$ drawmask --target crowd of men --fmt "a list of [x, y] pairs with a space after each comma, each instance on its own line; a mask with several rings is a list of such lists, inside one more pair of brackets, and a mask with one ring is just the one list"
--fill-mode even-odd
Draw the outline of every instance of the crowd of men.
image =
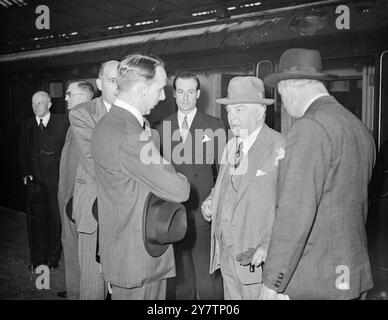
[[[93, 86], [85, 81], [70, 82], [65, 94], [70, 117], [50, 113], [51, 99], [45, 91], [36, 92], [31, 99], [35, 115], [22, 126], [20, 136], [20, 158], [23, 180], [27, 190], [31, 269], [43, 264], [56, 269], [63, 245], [67, 290], [59, 294], [70, 299], [186, 299], [190, 300], [255, 299], [362, 299], [373, 286], [365, 228], [368, 205], [368, 186], [375, 160], [375, 145], [370, 132], [362, 122], [329, 94], [324, 83], [337, 77], [323, 72], [320, 54], [317, 50], [289, 49], [280, 58], [278, 71], [262, 79], [253, 76], [233, 77], [229, 83], [227, 96], [215, 100], [226, 108], [229, 127], [228, 132], [223, 121], [199, 110], [197, 104], [201, 94], [200, 81], [194, 73], [185, 71], [177, 74], [172, 82], [177, 111], [152, 128], [145, 117], [164, 99], [167, 77], [164, 62], [153, 55], [131, 54], [118, 61], [107, 61], [100, 66], [96, 84], [102, 95], [93, 100]], [[265, 122], [267, 108], [271, 108], [275, 100], [265, 97], [264, 84], [278, 90], [284, 108], [295, 121], [286, 137], [269, 127]]]

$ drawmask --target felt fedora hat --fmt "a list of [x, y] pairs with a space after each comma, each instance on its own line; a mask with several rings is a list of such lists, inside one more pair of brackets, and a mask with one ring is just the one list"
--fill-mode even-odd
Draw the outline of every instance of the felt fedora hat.
[[281, 56], [279, 62], [279, 72], [274, 73], [267, 75], [264, 79], [265, 86], [276, 87], [279, 81], [293, 79], [312, 79], [324, 81], [328, 81], [336, 79], [339, 76], [322, 72], [322, 61], [320, 53], [318, 50], [312, 50], [300, 48], [293, 48], [285, 51]]
[[181, 204], [163, 200], [151, 193], [147, 197], [143, 212], [143, 240], [146, 251], [153, 257], [160, 257], [167, 249], [170, 244], [183, 239], [187, 230], [187, 219], [185, 206]]
[[257, 103], [269, 105], [274, 103], [274, 99], [265, 99], [265, 93], [264, 86], [262, 80], [256, 77], [252, 76], [245, 76], [243, 77], [239, 76], [231, 79], [229, 83], [227, 93], [227, 97], [225, 98], [216, 99], [216, 103], [228, 105], [249, 103]]

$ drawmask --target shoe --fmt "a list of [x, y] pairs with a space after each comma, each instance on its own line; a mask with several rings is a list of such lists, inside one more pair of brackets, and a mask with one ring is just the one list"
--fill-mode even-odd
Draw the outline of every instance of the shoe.
[[67, 298], [67, 291], [60, 291], [62, 292], [58, 292], [57, 295], [58, 297], [63, 298]]
[[50, 270], [56, 269], [60, 266], [59, 265], [58, 261], [50, 261], [48, 264], [48, 266]]

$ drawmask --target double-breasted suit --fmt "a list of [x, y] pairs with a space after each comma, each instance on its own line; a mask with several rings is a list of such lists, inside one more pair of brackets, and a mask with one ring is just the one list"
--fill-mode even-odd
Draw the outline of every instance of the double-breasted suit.
[[[224, 151], [219, 174], [214, 188], [210, 196], [212, 217], [210, 264], [210, 274], [220, 268], [223, 276], [226, 299], [254, 299], [260, 287], [253, 291], [248, 288], [255, 288], [249, 285], [261, 284], [262, 280], [261, 275], [261, 268], [256, 268], [255, 272], [251, 272], [248, 266], [242, 266], [236, 259], [237, 255], [248, 250], [248, 248], [268, 248], [275, 213], [276, 193], [278, 174], [278, 161], [283, 155], [285, 140], [282, 135], [263, 124], [256, 139], [236, 170], [231, 166], [234, 162], [233, 158], [236, 148], [236, 137], [230, 140]], [[230, 212], [230, 218], [220, 226], [220, 221], [226, 213], [224, 203], [222, 203], [225, 190], [225, 179], [232, 179], [232, 174], [234, 180], [233, 184], [236, 189], [235, 193], [232, 193], [228, 204]], [[223, 253], [227, 252], [228, 257]]]
[[[171, 244], [164, 254], [156, 258], [149, 255], [144, 246], [142, 230], [144, 205], [147, 197], [150, 192], [163, 199], [175, 202], [182, 202], [188, 199], [190, 188], [186, 177], [176, 172], [170, 163], [165, 163], [150, 136], [144, 136], [145, 132], [138, 120], [131, 112], [121, 107], [113, 105], [110, 111], [97, 125], [93, 134], [92, 151], [95, 167], [98, 189], [100, 255], [104, 278], [113, 286], [112, 299], [116, 299], [116, 293], [125, 290], [117, 299], [165, 299], [165, 279], [175, 276], [175, 268], [173, 248]], [[146, 152], [147, 148], [153, 146], [151, 155]], [[164, 285], [158, 285], [164, 281]]]
[[188, 215], [188, 230], [185, 238], [174, 245], [177, 269], [177, 276], [169, 284], [175, 292], [175, 299], [210, 299], [217, 300], [223, 298], [222, 281], [220, 275], [209, 275], [208, 270], [209, 261], [210, 225], [203, 217], [201, 213], [201, 205], [212, 189], [217, 175], [219, 166], [218, 159], [218, 151], [222, 152], [223, 148], [226, 144], [226, 135], [223, 121], [197, 110], [184, 143], [179, 133], [178, 113], [174, 113], [163, 121], [157, 129], [160, 134], [163, 156], [173, 164], [176, 170], [187, 177], [191, 185], [190, 197], [185, 204]]
[[107, 112], [107, 108], [104, 103], [102, 96], [87, 102], [82, 103], [70, 110], [69, 117], [79, 157], [79, 163], [76, 171], [73, 202], [73, 216], [77, 226], [77, 230], [79, 234], [79, 256], [81, 271], [81, 286], [80, 299], [104, 299], [105, 295], [105, 289], [100, 267], [96, 260], [97, 226], [97, 222], [92, 213], [93, 204], [97, 197], [97, 186], [96, 186], [94, 165], [91, 153], [91, 141], [93, 131], [97, 123]]
[[350, 299], [359, 297], [361, 293], [371, 288], [373, 284], [368, 254], [365, 227], [368, 204], [368, 185], [372, 172], [375, 156], [374, 141], [368, 129], [358, 118], [338, 103], [332, 96], [327, 95], [318, 98], [309, 106], [303, 117], [295, 121], [288, 134], [284, 160], [280, 161], [278, 207], [267, 258], [264, 268], [264, 285], [278, 292], [283, 292], [293, 299]]

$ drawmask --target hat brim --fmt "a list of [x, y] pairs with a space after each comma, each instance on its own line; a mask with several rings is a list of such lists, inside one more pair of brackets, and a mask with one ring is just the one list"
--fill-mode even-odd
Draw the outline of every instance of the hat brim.
[[142, 220], [143, 228], [143, 241], [145, 248], [149, 255], [155, 258], [159, 257], [164, 254], [167, 250], [170, 244], [159, 244], [150, 242], [147, 237], [147, 224], [146, 222], [148, 209], [152, 204], [154, 202], [158, 200], [157, 196], [156, 198], [152, 193], [148, 193], [150, 194], [147, 196], [144, 208], [143, 215], [143, 222]]
[[216, 99], [216, 103], [221, 104], [227, 105], [244, 104], [257, 104], [255, 103], [270, 105], [274, 103], [274, 99], [237, 99], [219, 98], [221, 99]]
[[275, 88], [279, 82], [283, 80], [298, 79], [309, 79], [325, 81], [332, 81], [338, 79], [338, 76], [333, 74], [323, 73], [311, 73], [291, 72], [280, 72], [276, 73], [273, 73], [266, 76], [263, 80], [265, 85], [271, 87], [271, 88]]

